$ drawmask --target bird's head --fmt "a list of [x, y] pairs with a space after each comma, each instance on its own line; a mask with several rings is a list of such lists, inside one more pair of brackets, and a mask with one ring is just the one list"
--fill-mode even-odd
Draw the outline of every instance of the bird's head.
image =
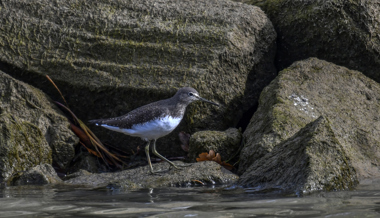
[[193, 88], [189, 87], [185, 87], [180, 89], [179, 89], [176, 94], [176, 95], [179, 99], [179, 101], [187, 105], [191, 103], [192, 102], [199, 100], [212, 104], [219, 106], [219, 104], [215, 103], [204, 98], [200, 97], [199, 93]]

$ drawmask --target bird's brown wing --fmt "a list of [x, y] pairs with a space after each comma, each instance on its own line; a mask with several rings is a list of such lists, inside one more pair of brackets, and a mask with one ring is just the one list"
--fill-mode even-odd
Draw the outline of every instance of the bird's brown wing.
[[167, 104], [166, 99], [161, 101], [155, 102], [138, 108], [122, 116], [112, 118], [92, 120], [88, 121], [97, 125], [101, 125], [103, 124], [116, 127], [130, 129], [134, 124], [138, 124], [147, 122], [155, 118], [163, 116], [168, 113], [170, 109], [174, 105]]

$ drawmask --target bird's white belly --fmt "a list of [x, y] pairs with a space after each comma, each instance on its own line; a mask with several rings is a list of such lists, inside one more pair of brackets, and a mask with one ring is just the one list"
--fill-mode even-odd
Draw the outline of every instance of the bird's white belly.
[[158, 118], [145, 123], [137, 124], [133, 125], [130, 129], [125, 129], [117, 127], [111, 126], [110, 126], [103, 124], [101, 126], [111, 130], [123, 133], [132, 136], [140, 137], [144, 140], [150, 140], [157, 139], [166, 135], [173, 131], [178, 125], [181, 121], [181, 117], [175, 118], [170, 116], [166, 116], [162, 118]]

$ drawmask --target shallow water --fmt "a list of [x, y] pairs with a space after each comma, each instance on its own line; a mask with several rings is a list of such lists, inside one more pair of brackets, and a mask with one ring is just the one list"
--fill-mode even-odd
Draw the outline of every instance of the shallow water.
[[39, 186], [7, 187], [0, 189], [0, 217], [68, 217], [72, 216], [79, 217], [250, 217], [261, 216], [272, 217], [380, 217], [380, 185], [376, 184], [360, 185], [356, 190], [325, 193], [325, 192], [316, 193], [302, 197], [288, 196], [273, 193], [259, 194], [249, 189], [234, 189], [222, 187], [190, 187], [150, 189], [145, 189], [137, 191], [123, 191], [107, 189], [90, 190], [84, 188], [60, 187]]

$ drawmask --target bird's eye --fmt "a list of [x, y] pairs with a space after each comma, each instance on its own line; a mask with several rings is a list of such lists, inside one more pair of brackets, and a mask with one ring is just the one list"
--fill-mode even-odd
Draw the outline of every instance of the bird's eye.
[[188, 94], [189, 96], [193, 96], [195, 95], [191, 92], [189, 92]]

